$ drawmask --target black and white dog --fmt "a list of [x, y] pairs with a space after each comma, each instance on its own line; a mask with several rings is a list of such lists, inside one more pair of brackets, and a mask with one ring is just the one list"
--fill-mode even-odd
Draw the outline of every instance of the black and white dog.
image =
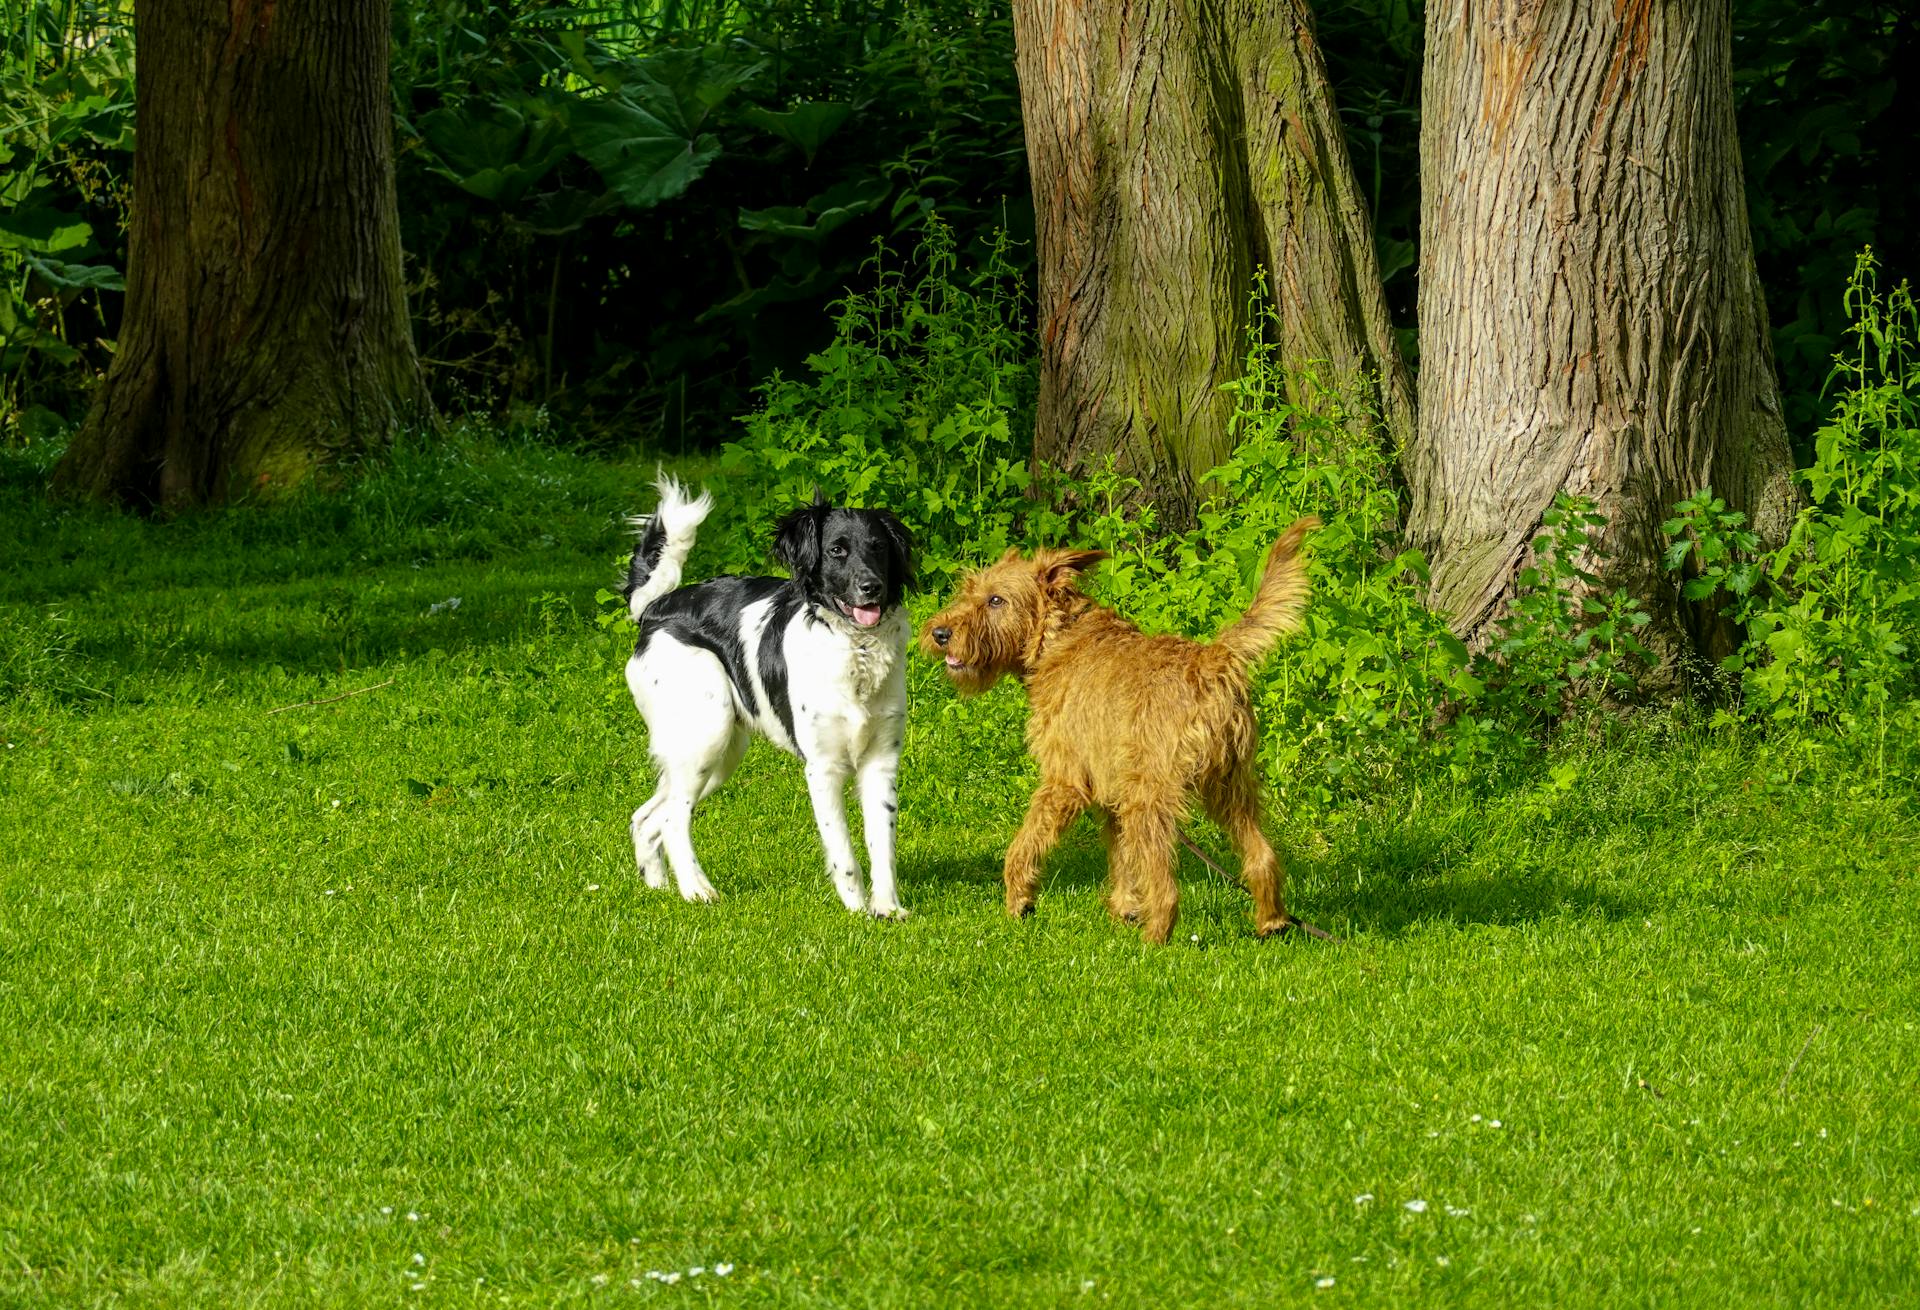
[[[896, 779], [905, 723], [905, 655], [911, 627], [900, 602], [911, 580], [909, 531], [890, 511], [830, 508], [817, 493], [814, 505], [790, 512], [778, 525], [774, 551], [791, 578], [723, 576], [676, 590], [698, 527], [713, 507], [705, 491], [695, 500], [672, 478], [660, 478], [658, 511], [642, 525], [625, 588], [640, 637], [624, 672], [661, 771], [658, 790], [631, 818], [636, 859], [649, 887], [666, 887], [663, 850], [684, 899], [705, 902], [717, 896], [691, 848], [690, 827], [694, 807], [734, 772], [755, 730], [803, 761], [813, 811], [833, 885], [846, 908], [888, 918], [903, 918], [895, 880]], [[857, 779], [871, 873], [871, 893], [864, 897], [844, 805], [843, 787], [850, 776]]]

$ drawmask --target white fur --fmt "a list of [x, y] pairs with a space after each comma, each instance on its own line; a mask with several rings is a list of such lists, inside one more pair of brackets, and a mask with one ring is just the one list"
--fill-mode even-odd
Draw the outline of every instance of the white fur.
[[[790, 735], [770, 702], [757, 655], [772, 603], [760, 601], [743, 607], [738, 616], [752, 696], [753, 712], [717, 656], [660, 632], [626, 664], [626, 682], [649, 729], [650, 751], [661, 769], [657, 791], [633, 814], [630, 827], [637, 862], [649, 886], [665, 888], [669, 864], [680, 894], [689, 901], [710, 901], [718, 896], [693, 851], [690, 829], [694, 807], [734, 772], [754, 731], [801, 759], [829, 876], [844, 907], [886, 918], [903, 918], [895, 874], [896, 783], [906, 715], [905, 663], [910, 623], [898, 606], [872, 628], [862, 628], [827, 608], [793, 614], [781, 634], [794, 728]], [[865, 893], [846, 815], [845, 786], [850, 779], [857, 781], [871, 880]], [[703, 517], [709, 504], [704, 496], [695, 504]]]
[[656, 518], [665, 528], [666, 540], [661, 556], [647, 580], [629, 598], [630, 615], [637, 621], [647, 605], [678, 587], [683, 573], [685, 561], [692, 548], [698, 528], [714, 507], [711, 497], [704, 489], [697, 498], [690, 498], [683, 484], [661, 472], [654, 483], [660, 499], [654, 516], [629, 519], [630, 525], [643, 529]]

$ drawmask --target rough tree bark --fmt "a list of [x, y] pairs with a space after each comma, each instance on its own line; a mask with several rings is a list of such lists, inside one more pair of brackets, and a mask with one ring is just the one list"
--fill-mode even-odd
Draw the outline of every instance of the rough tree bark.
[[1326, 383], [1371, 380], [1372, 396], [1395, 442], [1411, 436], [1412, 391], [1391, 330], [1370, 230], [1304, 0], [1015, 0], [1014, 15], [1023, 111], [1038, 228], [1040, 364], [1035, 461], [1057, 468], [1080, 469], [1109, 453], [1176, 517], [1191, 501], [1196, 481], [1228, 452], [1231, 399], [1218, 388], [1241, 374], [1254, 272], [1265, 267], [1280, 319], [1281, 359], [1292, 366], [1312, 361]]
[[1599, 542], [1604, 587], [1626, 586], [1655, 617], [1645, 634], [1673, 686], [1689, 651], [1723, 652], [1728, 638], [1709, 605], [1685, 607], [1660, 566], [1660, 522], [1674, 503], [1709, 483], [1769, 538], [1783, 536], [1795, 507], [1791, 465], [1747, 219], [1732, 97], [1729, 7], [1720, 0], [1429, 0], [1423, 94], [1419, 429], [1405, 464], [1414, 499], [1409, 529], [1434, 562], [1433, 599], [1463, 637], [1480, 639], [1509, 606], [1543, 512], [1562, 489], [1592, 498], [1610, 521]]
[[138, 135], [125, 317], [116, 355], [87, 420], [55, 472], [56, 491], [168, 508], [284, 492], [332, 458], [381, 443], [401, 424], [430, 419], [431, 411], [413, 348], [404, 294], [397, 222], [388, 82], [388, 0], [141, 0], [136, 11]]

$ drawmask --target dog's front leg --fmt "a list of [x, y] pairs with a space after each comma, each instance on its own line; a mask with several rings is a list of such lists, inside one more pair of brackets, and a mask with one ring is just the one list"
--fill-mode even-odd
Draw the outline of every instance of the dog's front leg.
[[869, 858], [870, 892], [867, 910], [878, 918], [904, 919], [908, 912], [898, 902], [895, 865], [895, 829], [897, 817], [898, 751], [877, 751], [863, 762], [858, 773], [859, 790], [865, 840]]
[[806, 772], [810, 798], [830, 877], [844, 906], [857, 913], [865, 910], [857, 861], [845, 813], [844, 788], [848, 772], [843, 766], [822, 762], [809, 762]]
[[1006, 909], [1011, 916], [1020, 917], [1032, 910], [1043, 859], [1057, 842], [1060, 836], [1085, 807], [1086, 799], [1076, 788], [1044, 782], [1032, 797], [1027, 814], [1007, 853], [1004, 870]]

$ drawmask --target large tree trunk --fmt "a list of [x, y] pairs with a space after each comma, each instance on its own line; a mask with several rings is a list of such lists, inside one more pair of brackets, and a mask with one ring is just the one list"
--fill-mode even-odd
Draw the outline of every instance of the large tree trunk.
[[56, 489], [86, 497], [173, 507], [280, 493], [305, 481], [325, 461], [384, 442], [398, 425], [431, 418], [405, 307], [396, 210], [388, 81], [389, 7], [386, 0], [141, 0], [136, 11], [138, 133], [126, 313], [114, 362], [81, 431], [55, 472]]
[[1014, 14], [1025, 131], [1038, 220], [1040, 369], [1035, 461], [1054, 468], [1084, 470], [1109, 454], [1177, 516], [1191, 501], [1198, 479], [1226, 455], [1232, 401], [1219, 388], [1241, 374], [1254, 272], [1266, 267], [1279, 314], [1283, 363], [1312, 366], [1325, 382], [1368, 386], [1395, 440], [1411, 434], [1411, 390], [1388, 320], [1373, 241], [1303, 0], [1016, 0]]
[[1790, 523], [1796, 496], [1746, 213], [1732, 96], [1727, 0], [1429, 0], [1423, 94], [1419, 432], [1406, 464], [1414, 498], [1410, 529], [1434, 561], [1433, 598], [1464, 638], [1477, 639], [1508, 609], [1544, 510], [1562, 489], [1591, 498], [1610, 521], [1599, 540], [1603, 586], [1628, 588], [1654, 615], [1646, 635], [1672, 683], [1690, 650], [1722, 651], [1728, 639], [1710, 605], [1686, 608], [1660, 565], [1660, 522], [1674, 503], [1709, 483], [1768, 537], [1778, 540]]

